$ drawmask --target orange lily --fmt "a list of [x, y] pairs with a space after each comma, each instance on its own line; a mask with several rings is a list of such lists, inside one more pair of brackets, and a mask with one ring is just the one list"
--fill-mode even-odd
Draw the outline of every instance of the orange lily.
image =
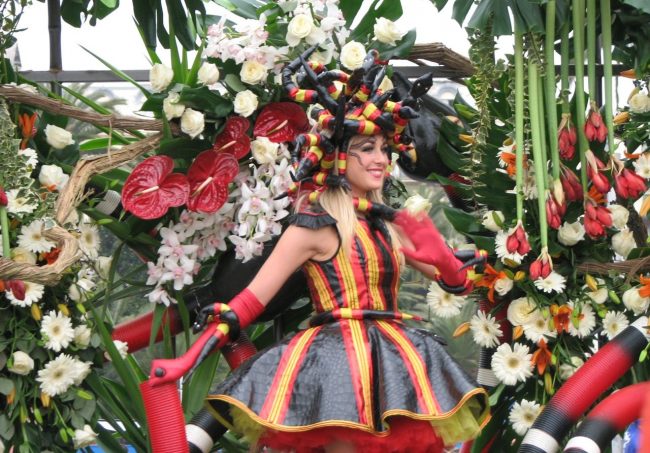
[[650, 297], [650, 277], [648, 277], [640, 276], [639, 280], [642, 286], [639, 290], [639, 295], [642, 297]]
[[553, 304], [550, 308], [550, 310], [554, 320], [554, 324], [557, 332], [559, 335], [563, 331], [568, 333], [571, 320], [571, 316], [572, 308], [566, 305], [560, 306]]
[[592, 186], [589, 190], [588, 194], [589, 196], [596, 204], [600, 205], [604, 205], [606, 200], [605, 201], [604, 195], [600, 192], [594, 187]]
[[503, 271], [496, 271], [493, 267], [486, 263], [484, 272], [481, 278], [478, 282], [475, 282], [475, 286], [480, 287], [484, 287], [489, 288], [488, 293], [488, 299], [491, 303], [495, 302], [494, 298], [495, 286], [496, 282], [500, 279], [508, 277]]
[[552, 355], [548, 348], [546, 343], [544, 339], [540, 339], [538, 343], [538, 349], [533, 353], [531, 361], [533, 365], [535, 365], [540, 376], [544, 374], [547, 366], [551, 363]]
[[42, 255], [42, 259], [46, 260], [47, 264], [50, 265], [54, 263], [58, 259], [60, 251], [61, 250], [57, 247], [48, 252], [44, 252]]
[[25, 113], [19, 115], [19, 122], [21, 129], [22, 141], [21, 139], [20, 149], [25, 149], [29, 141], [36, 133], [35, 124], [37, 117], [36, 113], [29, 115]]

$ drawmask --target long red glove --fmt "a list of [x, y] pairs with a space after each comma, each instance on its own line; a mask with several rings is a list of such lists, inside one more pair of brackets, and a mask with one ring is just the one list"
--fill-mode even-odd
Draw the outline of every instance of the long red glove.
[[414, 245], [415, 249], [402, 248], [402, 252], [410, 259], [435, 266], [439, 273], [439, 277], [447, 286], [455, 286], [468, 285], [466, 269], [461, 269], [463, 263], [455, 257], [453, 252], [447, 245], [442, 236], [429, 217], [425, 215], [415, 217], [405, 210], [401, 210], [395, 217], [393, 223], [401, 228], [404, 233]]

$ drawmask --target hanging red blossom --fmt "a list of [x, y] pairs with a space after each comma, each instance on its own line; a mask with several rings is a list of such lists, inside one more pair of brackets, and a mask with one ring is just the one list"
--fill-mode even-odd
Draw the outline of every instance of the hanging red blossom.
[[141, 219], [154, 219], [163, 216], [169, 208], [186, 204], [189, 193], [189, 185], [185, 175], [178, 173], [172, 173], [174, 165], [173, 160], [167, 156], [153, 156], [145, 160], [134, 169], [127, 179], [122, 191], [122, 202], [125, 209]]
[[531, 249], [528, 240], [527, 235], [522, 225], [518, 224], [512, 233], [507, 237], [506, 242], [506, 247], [509, 254], [517, 253], [523, 256], [527, 254]]
[[309, 122], [307, 116], [303, 110], [298, 104], [291, 102], [278, 102], [267, 105], [260, 113], [255, 123], [253, 134], [256, 137], [261, 136], [266, 137], [272, 142], [276, 143], [293, 141], [298, 134], [306, 132], [309, 128]]
[[588, 178], [599, 192], [605, 194], [611, 189], [611, 185], [606, 175], [602, 170], [608, 169], [607, 168], [604, 163], [594, 155], [592, 151], [588, 150], [586, 153], [587, 165], [587, 174]]
[[208, 149], [197, 156], [188, 171], [189, 189], [189, 199], [187, 203], [188, 209], [195, 212], [214, 213], [225, 203], [228, 197], [228, 185], [235, 178], [239, 171], [237, 158], [231, 153], [216, 153]]
[[584, 225], [587, 235], [593, 239], [606, 236], [606, 228], [611, 227], [613, 223], [611, 213], [606, 207], [597, 205], [590, 200], [585, 202], [585, 210]]
[[579, 201], [583, 199], [583, 190], [580, 182], [578, 178], [574, 172], [570, 169], [562, 165], [560, 179], [566, 198], [570, 202]]
[[594, 103], [592, 103], [584, 128], [586, 138], [590, 141], [596, 141], [603, 143], [607, 137], [607, 128], [597, 107]]
[[237, 159], [243, 158], [250, 150], [250, 138], [247, 133], [250, 123], [247, 119], [239, 116], [232, 116], [227, 119], [223, 130], [216, 138], [213, 146], [213, 150], [219, 153], [230, 153]]
[[3, 207], [8, 205], [8, 199], [7, 195], [2, 186], [0, 186], [0, 206], [2, 206]]
[[571, 123], [570, 114], [562, 114], [562, 120], [559, 126], [558, 139], [559, 152], [562, 159], [569, 160], [573, 159], [575, 152], [575, 147], [577, 140], [576, 127]]
[[529, 269], [530, 279], [534, 281], [540, 278], [544, 279], [550, 274], [553, 269], [552, 261], [551, 260], [547, 253], [543, 253], [530, 265]]
[[616, 193], [622, 198], [626, 199], [635, 200], [639, 198], [646, 190], [646, 184], [645, 179], [632, 170], [625, 167], [620, 173], [614, 173], [615, 189]]

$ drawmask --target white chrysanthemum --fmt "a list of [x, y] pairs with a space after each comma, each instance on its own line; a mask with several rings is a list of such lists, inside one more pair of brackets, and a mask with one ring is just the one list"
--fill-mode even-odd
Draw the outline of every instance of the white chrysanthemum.
[[529, 352], [528, 346], [520, 343], [514, 343], [514, 350], [508, 343], [504, 343], [497, 348], [492, 358], [491, 365], [492, 370], [497, 378], [506, 385], [514, 385], [518, 382], [523, 382], [532, 375], [532, 365], [531, 360], [532, 356]]
[[90, 258], [97, 258], [99, 254], [100, 238], [98, 229], [95, 225], [89, 224], [82, 224], [79, 226], [80, 232], [79, 241], [79, 245], [83, 253]]
[[[588, 304], [583, 304], [580, 309], [580, 313], [569, 324], [569, 334], [578, 338], [582, 338], [590, 334], [596, 325], [596, 317], [592, 307]], [[575, 305], [571, 300], [568, 304], [573, 310]]]
[[570, 378], [584, 363], [582, 359], [576, 356], [572, 356], [569, 363], [564, 363], [559, 366], [559, 373], [561, 379], [566, 380]]
[[524, 436], [528, 430], [532, 425], [541, 411], [541, 406], [537, 403], [523, 399], [520, 403], [518, 401], [513, 405], [509, 415], [509, 420], [511, 423], [514, 431], [520, 436]]
[[538, 342], [542, 339], [548, 341], [549, 338], [555, 338], [557, 334], [555, 331], [549, 329], [549, 319], [546, 318], [540, 310], [535, 310], [531, 315], [528, 321], [522, 325], [525, 337], [534, 343]]
[[532, 299], [527, 297], [522, 297], [512, 301], [508, 306], [507, 311], [507, 320], [514, 326], [519, 326], [529, 322], [533, 319], [534, 313], [538, 310]]
[[30, 224], [21, 228], [21, 232], [18, 238], [18, 242], [19, 246], [35, 253], [47, 252], [51, 250], [56, 244], [50, 240], [46, 239], [43, 233], [44, 224], [42, 220], [35, 220]]
[[75, 360], [69, 355], [65, 354], [61, 354], [46, 364], [44, 368], [38, 371], [38, 377], [35, 379], [40, 383], [40, 387], [43, 392], [51, 396], [55, 396], [64, 393], [74, 382], [76, 370], [75, 369]]
[[516, 227], [514, 227], [507, 231], [503, 230], [498, 232], [495, 238], [495, 250], [499, 258], [504, 262], [506, 260], [510, 260], [520, 265], [522, 261], [525, 256], [520, 254], [516, 252], [510, 253], [507, 248], [506, 243], [508, 238], [514, 231]]
[[614, 311], [609, 311], [605, 316], [603, 323], [603, 328], [609, 340], [613, 339], [617, 335], [626, 328], [630, 324], [627, 318], [622, 312]]
[[498, 338], [504, 334], [493, 316], [482, 311], [478, 311], [472, 318], [470, 322], [470, 330], [472, 331], [474, 342], [483, 347], [491, 348], [497, 346], [499, 342]]
[[40, 301], [43, 296], [44, 292], [44, 286], [39, 284], [27, 281], [23, 281], [25, 288], [25, 295], [22, 301], [15, 297], [11, 291], [7, 291], [5, 294], [8, 299], [10, 300], [11, 304], [17, 306], [25, 308], [30, 306], [34, 303]]
[[450, 318], [459, 314], [461, 309], [465, 302], [465, 298], [444, 291], [436, 282], [432, 282], [427, 293], [426, 299], [435, 317]]
[[17, 152], [18, 155], [23, 157], [26, 161], [25, 163], [28, 171], [31, 172], [35, 168], [38, 163], [38, 156], [37, 151], [31, 148], [25, 148]]
[[[114, 340], [113, 343], [116, 348], [122, 359], [126, 359], [128, 352], [128, 343], [120, 340]], [[104, 352], [104, 356], [108, 361], [112, 361], [112, 359], [108, 353], [109, 352]]]
[[37, 207], [37, 204], [32, 202], [28, 197], [20, 196], [20, 189], [12, 189], [6, 192], [7, 198], [7, 211], [12, 214], [16, 215], [21, 214], [29, 214], [35, 211]]
[[566, 285], [566, 278], [560, 274], [554, 271], [553, 271], [545, 278], [539, 278], [534, 281], [535, 287], [540, 290], [547, 293], [551, 293], [553, 291], [560, 293], [565, 289]]
[[642, 314], [648, 309], [650, 303], [650, 297], [642, 297], [639, 293], [639, 287], [633, 287], [624, 292], [622, 299], [624, 304], [627, 309], [633, 311], [636, 317]]
[[61, 312], [50, 311], [43, 317], [40, 332], [46, 341], [45, 346], [47, 348], [59, 352], [62, 348], [66, 348], [74, 338], [74, 330], [70, 318], [62, 314]]

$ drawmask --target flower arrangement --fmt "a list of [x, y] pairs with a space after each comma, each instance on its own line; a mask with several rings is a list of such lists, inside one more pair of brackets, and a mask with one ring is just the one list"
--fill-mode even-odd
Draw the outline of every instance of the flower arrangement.
[[[647, 190], [646, 156], [648, 119], [645, 112], [646, 94], [640, 80], [627, 108], [615, 116], [612, 110], [611, 71], [611, 12], [609, 6], [591, 4], [585, 22], [584, 7], [574, 1], [566, 22], [555, 24], [555, 1], [542, 8], [533, 7], [543, 21], [527, 30], [515, 19], [515, 47], [507, 62], [494, 64], [494, 28], [473, 31], [471, 56], [477, 70], [469, 85], [478, 110], [457, 99], [458, 118], [446, 118], [441, 130], [448, 145], [440, 148], [443, 160], [455, 174], [453, 178], [437, 177], [441, 182], [452, 185], [466, 201], [466, 210], [446, 208], [448, 220], [477, 246], [490, 251], [490, 261], [475, 283], [481, 309], [467, 322], [458, 327], [456, 335], [467, 333], [481, 349], [479, 383], [491, 388], [494, 418], [474, 447], [480, 449], [489, 443], [514, 449], [552, 395], [603, 343], [613, 338], [635, 319], [647, 313], [650, 304], [645, 265], [647, 231], [642, 218], [648, 211], [647, 202], [637, 203]], [[596, 103], [595, 61], [591, 56], [596, 34], [594, 10], [601, 14], [605, 69], [605, 98], [602, 110]], [[566, 69], [569, 59], [568, 30], [574, 30], [574, 54], [584, 54], [582, 30], [587, 28], [587, 87], [583, 86], [582, 64], [576, 66], [575, 86], [571, 89]], [[556, 84], [553, 51], [557, 43], [561, 49], [562, 67], [559, 88]], [[634, 376], [641, 381], [648, 376], [641, 366]], [[448, 308], [433, 310], [445, 317]]]

